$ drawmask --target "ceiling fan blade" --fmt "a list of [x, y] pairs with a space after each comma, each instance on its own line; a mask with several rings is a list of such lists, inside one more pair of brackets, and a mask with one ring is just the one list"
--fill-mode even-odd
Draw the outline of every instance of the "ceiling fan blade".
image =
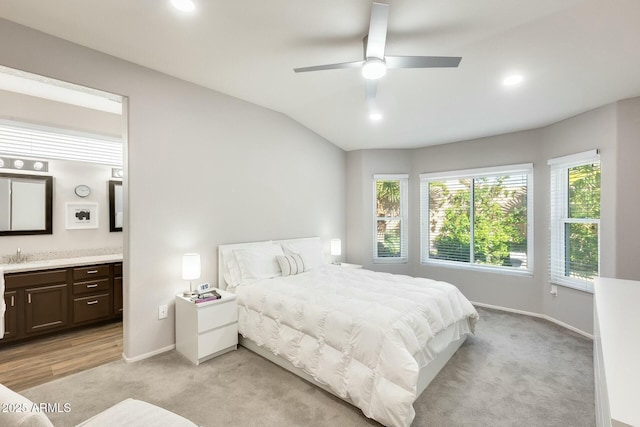
[[384, 55], [386, 40], [389, 9], [389, 5], [374, 2], [372, 5], [370, 25], [367, 40], [366, 52], [365, 53], [366, 58], [376, 57], [375, 58], [383, 59]]
[[363, 67], [364, 61], [354, 61], [356, 62], [351, 62], [331, 64], [322, 65], [305, 67], [298, 68], [294, 68], [294, 72], [298, 73], [301, 72], [319, 71], [324, 70], [340, 69], [359, 68]]
[[426, 68], [449, 67], [458, 67], [462, 57], [424, 56], [387, 56], [384, 58], [387, 68]]
[[377, 80], [370, 79], [366, 79], [366, 99], [368, 100], [372, 100], [376, 98], [377, 92]]

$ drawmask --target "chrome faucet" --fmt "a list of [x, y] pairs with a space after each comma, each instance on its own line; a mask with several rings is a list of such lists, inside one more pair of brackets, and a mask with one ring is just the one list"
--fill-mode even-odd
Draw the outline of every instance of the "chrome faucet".
[[15, 261], [17, 262], [15, 263], [20, 263], [24, 261], [25, 259], [26, 258], [22, 255], [21, 250], [20, 248], [17, 248]]

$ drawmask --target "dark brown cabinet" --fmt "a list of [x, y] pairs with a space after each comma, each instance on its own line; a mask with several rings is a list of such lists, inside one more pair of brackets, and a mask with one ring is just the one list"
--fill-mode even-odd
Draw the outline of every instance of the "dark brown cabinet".
[[[5, 313], [5, 336], [0, 342], [0, 347], [6, 342], [12, 342], [94, 323], [121, 319], [123, 310], [115, 308], [122, 305], [122, 263], [116, 263], [19, 273], [10, 273], [5, 275], [5, 301], [7, 309]], [[114, 277], [116, 272], [120, 273], [118, 277]], [[119, 264], [119, 269], [114, 267]]]
[[110, 294], [100, 294], [79, 298], [75, 298], [73, 305], [73, 320], [75, 324], [79, 324], [107, 318], [111, 316]]
[[18, 313], [17, 304], [17, 291], [6, 291], [4, 295], [6, 309], [5, 314], [5, 328], [3, 340], [6, 341], [16, 338], [17, 334]]
[[73, 314], [73, 324], [80, 324], [102, 320], [108, 318], [113, 314], [111, 301], [113, 296], [112, 287], [111, 265], [98, 265], [100, 266], [79, 267], [73, 269], [73, 304], [72, 308]]
[[24, 313], [25, 315], [25, 335], [37, 334], [65, 328], [68, 322], [67, 299], [67, 283], [29, 288], [24, 289], [26, 301]]
[[118, 263], [113, 265], [114, 273], [113, 272], [114, 279], [113, 288], [114, 304], [113, 309], [115, 315], [123, 313], [123, 287], [122, 268], [122, 264]]

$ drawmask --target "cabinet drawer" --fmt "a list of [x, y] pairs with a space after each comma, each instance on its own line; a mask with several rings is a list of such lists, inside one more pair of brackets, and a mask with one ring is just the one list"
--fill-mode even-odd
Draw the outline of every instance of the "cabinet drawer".
[[77, 282], [73, 284], [73, 294], [76, 295], [90, 293], [102, 293], [109, 292], [110, 286], [109, 279], [99, 279], [95, 280], [82, 282]]
[[234, 300], [211, 305], [204, 307], [198, 309], [198, 334], [230, 323], [237, 322], [237, 304], [235, 298]]
[[224, 327], [204, 333], [198, 336], [198, 359], [199, 359], [238, 344], [238, 337], [237, 322]]
[[54, 284], [66, 282], [66, 270], [62, 269], [63, 270], [51, 270], [35, 272], [9, 274], [5, 275], [5, 281], [7, 288], [10, 288], [24, 286], [32, 286]]
[[74, 281], [79, 280], [96, 278], [97, 277], [109, 277], [109, 265], [96, 265], [98, 266], [79, 267], [73, 269], [73, 277]]
[[80, 323], [107, 317], [111, 314], [110, 298], [110, 294], [101, 294], [101, 295], [79, 298], [74, 299], [73, 304], [73, 315], [74, 323]]

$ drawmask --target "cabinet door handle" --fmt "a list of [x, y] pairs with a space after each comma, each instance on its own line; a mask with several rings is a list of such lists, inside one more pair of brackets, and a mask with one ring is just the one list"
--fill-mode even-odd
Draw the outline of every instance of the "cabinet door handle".
[[87, 305], [91, 305], [99, 303], [98, 302], [98, 300], [92, 300], [94, 301], [89, 301], [88, 300]]
[[15, 297], [13, 294], [11, 297], [11, 307], [14, 307], [15, 305]]
[[93, 288], [98, 287], [98, 284], [89, 284], [88, 283], [87, 288]]
[[99, 271], [97, 270], [89, 270], [88, 269], [87, 274], [95, 274]]

